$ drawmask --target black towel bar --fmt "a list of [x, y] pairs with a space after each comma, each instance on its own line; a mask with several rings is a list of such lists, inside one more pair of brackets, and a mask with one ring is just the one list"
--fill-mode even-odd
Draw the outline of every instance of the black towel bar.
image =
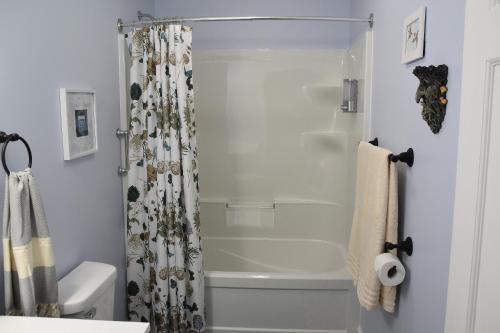
[[414, 162], [414, 153], [412, 148], [410, 148], [405, 152], [403, 152], [397, 155], [392, 154], [388, 156], [390, 158], [392, 162], [396, 162], [400, 161], [406, 163], [411, 168]]
[[[412, 167], [414, 162], [414, 152], [412, 148], [410, 148], [406, 151], [396, 155], [395, 154], [391, 154], [389, 155], [389, 159], [393, 162], [402, 162], [406, 163], [409, 167]], [[378, 147], [378, 139], [377, 137], [372, 140], [367, 142], [374, 145]]]
[[372, 140], [367, 142], [375, 146], [378, 146], [378, 139], [377, 137]]

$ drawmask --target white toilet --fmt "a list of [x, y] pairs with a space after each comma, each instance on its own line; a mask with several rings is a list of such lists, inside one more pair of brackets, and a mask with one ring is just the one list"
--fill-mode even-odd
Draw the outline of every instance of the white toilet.
[[104, 320], [113, 320], [115, 283], [117, 274], [114, 266], [108, 264], [85, 261], [60, 280], [58, 282], [59, 303], [62, 317], [69, 318]]

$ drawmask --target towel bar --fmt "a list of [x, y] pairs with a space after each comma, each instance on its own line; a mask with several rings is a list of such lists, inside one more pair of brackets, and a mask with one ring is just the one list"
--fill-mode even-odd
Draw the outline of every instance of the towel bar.
[[[398, 161], [406, 163], [409, 167], [412, 167], [414, 162], [414, 152], [412, 148], [410, 148], [406, 151], [396, 155], [394, 154], [389, 155], [389, 159], [393, 162], [398, 162]], [[378, 146], [378, 139], [377, 137], [372, 140], [367, 142], [375, 146]]]
[[392, 162], [396, 162], [400, 161], [406, 163], [411, 168], [414, 162], [414, 153], [412, 148], [410, 148], [405, 152], [403, 152], [397, 155], [392, 154], [388, 156], [390, 158]]
[[407, 237], [404, 241], [402, 241], [397, 244], [395, 244], [388, 242], [385, 243], [384, 248], [385, 252], [389, 252], [388, 251], [393, 249], [397, 249], [404, 252], [409, 256], [411, 256], [413, 252], [413, 242], [411, 237]]

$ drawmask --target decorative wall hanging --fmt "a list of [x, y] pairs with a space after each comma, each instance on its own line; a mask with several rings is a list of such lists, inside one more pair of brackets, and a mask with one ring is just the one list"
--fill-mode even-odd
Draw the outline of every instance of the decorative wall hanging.
[[408, 63], [421, 58], [424, 57], [425, 35], [426, 7], [422, 6], [404, 20], [403, 36], [402, 63]]
[[64, 160], [70, 160], [94, 153], [98, 150], [97, 134], [97, 127], [95, 109], [95, 92], [91, 90], [73, 90], [62, 88], [60, 90], [60, 109], [61, 113], [64, 155]]
[[447, 85], [448, 67], [445, 65], [436, 66], [416, 66], [412, 73], [421, 81], [416, 93], [416, 102], [422, 104], [422, 117], [427, 123], [434, 134], [437, 134], [440, 130], [446, 114], [446, 108], [448, 101], [446, 95], [448, 90]]

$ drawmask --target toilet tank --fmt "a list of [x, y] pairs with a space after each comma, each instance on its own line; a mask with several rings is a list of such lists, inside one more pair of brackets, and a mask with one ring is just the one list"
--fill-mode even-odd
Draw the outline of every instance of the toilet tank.
[[113, 320], [114, 302], [114, 295], [116, 276], [116, 268], [108, 264], [87, 261], [82, 263], [68, 274], [61, 279], [58, 283], [59, 302], [62, 317], [86, 319], [107, 320]]

